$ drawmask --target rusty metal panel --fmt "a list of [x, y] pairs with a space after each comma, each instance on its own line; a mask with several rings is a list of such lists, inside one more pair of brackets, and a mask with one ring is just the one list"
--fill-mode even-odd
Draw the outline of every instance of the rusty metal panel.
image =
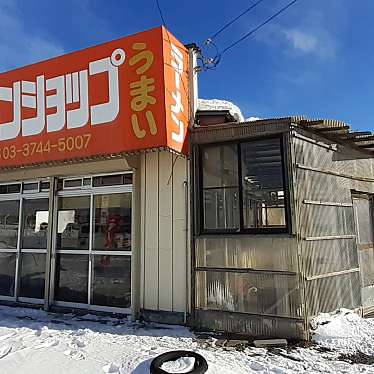
[[277, 337], [291, 339], [306, 339], [307, 335], [305, 330], [303, 321], [301, 320], [263, 316], [215, 311], [201, 311], [195, 311], [194, 326], [196, 329], [203, 330], [210, 330], [218, 332], [229, 332], [257, 337]]

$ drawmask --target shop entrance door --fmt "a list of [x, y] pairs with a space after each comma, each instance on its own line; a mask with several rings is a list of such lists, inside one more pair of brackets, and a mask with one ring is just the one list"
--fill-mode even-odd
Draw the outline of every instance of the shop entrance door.
[[6, 184], [0, 184], [0, 300], [15, 301], [30, 303], [43, 304], [45, 285], [45, 276], [47, 245], [47, 234], [49, 222], [48, 201], [49, 181], [32, 181]]
[[66, 190], [57, 193], [56, 210], [56, 220], [52, 285], [52, 300], [55, 305], [96, 310], [130, 313], [131, 307], [131, 223], [132, 211], [131, 207], [132, 191], [132, 185], [90, 188], [78, 192]]

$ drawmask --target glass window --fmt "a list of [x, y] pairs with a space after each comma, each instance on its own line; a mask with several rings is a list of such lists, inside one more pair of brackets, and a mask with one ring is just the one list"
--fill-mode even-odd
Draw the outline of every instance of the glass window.
[[242, 168], [243, 208], [244, 228], [251, 228], [285, 227], [284, 183], [283, 178], [282, 158], [279, 138], [275, 139], [251, 142], [241, 144]]
[[[255, 140], [244, 143], [202, 147], [202, 186], [203, 228], [209, 230], [232, 230], [236, 231], [278, 228], [286, 228], [285, 196], [281, 143], [281, 138]], [[238, 154], [242, 156], [238, 160]]]
[[204, 227], [207, 229], [239, 229], [239, 193], [238, 172], [237, 145], [230, 144], [221, 146], [205, 148], [202, 153], [203, 177], [203, 194], [204, 216]]
[[24, 193], [37, 192], [39, 191], [39, 183], [37, 182], [31, 182], [27, 183], [23, 183], [23, 191]]
[[124, 193], [120, 194], [116, 194], [94, 195], [94, 227], [93, 250], [131, 250], [131, 193]]
[[93, 283], [92, 294], [92, 304], [97, 305], [116, 307], [127, 308], [131, 305], [131, 256], [119, 256], [95, 255], [94, 258]]
[[57, 238], [57, 244], [56, 242], [57, 249], [88, 250], [89, 246], [90, 207], [90, 196], [81, 196], [79, 197], [63, 197], [59, 198], [58, 209]]
[[80, 178], [78, 179], [72, 179], [64, 180], [64, 188], [74, 188], [81, 187], [82, 185], [82, 179]]
[[88, 302], [88, 265], [89, 267], [88, 255], [83, 255], [57, 254], [56, 259], [55, 294], [55, 299], [59, 301], [63, 301], [87, 304]]
[[0, 194], [18, 193], [22, 192], [21, 191], [21, 184], [19, 183], [17, 184], [12, 184], [4, 185], [0, 185]]
[[47, 245], [47, 235], [49, 219], [48, 204], [48, 199], [34, 199], [32, 200], [24, 200], [23, 205], [23, 225], [22, 244], [22, 248], [31, 249], [46, 249]]
[[44, 289], [46, 258], [46, 254], [22, 253], [21, 258], [20, 281], [20, 291], [19, 296], [24, 297], [43, 299], [44, 297]]
[[121, 185], [128, 184], [132, 184], [132, 174], [118, 174], [116, 175], [112, 175], [93, 177], [93, 179], [92, 183], [94, 187], [106, 186]]
[[17, 247], [18, 232], [19, 218], [19, 200], [12, 200], [8, 201], [0, 201], [0, 249], [16, 249]]
[[14, 296], [15, 275], [16, 259], [16, 253], [10, 253], [0, 252], [0, 295], [5, 296]]

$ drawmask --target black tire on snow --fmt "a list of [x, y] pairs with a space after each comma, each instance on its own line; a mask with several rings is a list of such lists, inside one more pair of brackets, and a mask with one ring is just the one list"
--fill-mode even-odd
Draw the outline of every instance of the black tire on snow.
[[194, 367], [188, 374], [201, 374], [205, 373], [208, 369], [208, 365], [206, 359], [198, 353], [191, 351], [178, 350], [174, 351], [167, 352], [156, 357], [152, 362], [150, 366], [150, 374], [170, 374], [170, 372], [164, 371], [161, 367], [165, 362], [174, 361], [180, 358], [185, 357], [191, 357], [195, 358], [195, 362]]

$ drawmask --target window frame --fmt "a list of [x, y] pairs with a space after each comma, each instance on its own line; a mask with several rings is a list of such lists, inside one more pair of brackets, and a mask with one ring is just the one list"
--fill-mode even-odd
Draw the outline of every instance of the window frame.
[[[287, 157], [285, 142], [287, 138], [282, 134], [271, 136], [265, 136], [241, 139], [214, 143], [200, 144], [198, 147], [198, 171], [197, 175], [198, 179], [197, 188], [198, 191], [197, 196], [198, 200], [197, 205], [197, 210], [199, 213], [197, 223], [197, 235], [223, 235], [228, 234], [239, 235], [262, 234], [291, 234], [290, 193], [288, 174]], [[279, 139], [280, 147], [282, 175], [283, 179], [284, 200], [285, 220], [285, 227], [279, 227], [247, 228], [244, 225], [243, 192], [242, 173], [242, 159], [241, 154], [242, 144], [265, 140], [272, 140]], [[236, 144], [237, 149], [237, 153], [239, 204], [239, 227], [236, 229], [229, 228], [215, 229], [204, 228], [204, 198], [203, 175], [203, 161], [202, 156], [204, 148], [213, 147]]]

